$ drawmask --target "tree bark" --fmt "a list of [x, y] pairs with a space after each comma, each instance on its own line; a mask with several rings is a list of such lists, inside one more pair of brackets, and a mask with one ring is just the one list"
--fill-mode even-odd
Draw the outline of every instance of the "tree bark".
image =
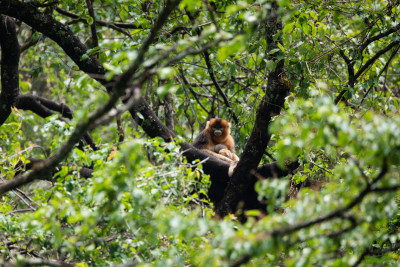
[[6, 16], [0, 15], [0, 34], [1, 58], [1, 80], [2, 88], [0, 96], [0, 126], [3, 124], [11, 113], [11, 108], [14, 104], [19, 93], [19, 72], [18, 67], [20, 55], [20, 46], [18, 42], [15, 24], [13, 19]]

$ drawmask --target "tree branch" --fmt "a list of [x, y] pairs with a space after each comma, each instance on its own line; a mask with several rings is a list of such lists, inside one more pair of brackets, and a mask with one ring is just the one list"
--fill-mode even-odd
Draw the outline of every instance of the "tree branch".
[[[390, 57], [386, 63], [385, 65], [380, 72], [377, 77], [379, 78], [388, 68], [391, 62], [397, 53], [398, 53], [400, 46], [399, 44], [392, 53]], [[360, 103], [360, 105], [361, 105], [366, 97], [370, 92], [372, 89], [374, 85], [373, 83], [368, 90], [364, 95]]]
[[400, 22], [399, 24], [392, 28], [382, 33], [378, 34], [375, 36], [368, 39], [362, 44], [361, 43], [359, 50], [361, 54], [367, 46], [373, 42], [378, 40], [391, 34], [396, 32], [400, 30]]
[[[343, 50], [340, 49], [339, 52], [340, 55], [344, 60], [347, 66], [348, 72], [348, 85], [353, 88], [354, 88], [355, 80], [356, 80], [354, 74], [354, 62], [353, 62], [345, 55]], [[345, 89], [341, 91], [336, 98], [335, 97], [334, 103], [337, 104], [340, 102], [344, 95], [347, 91], [347, 89]]]
[[394, 252], [400, 249], [400, 243], [399, 241], [397, 242], [391, 246], [384, 248], [376, 248], [370, 247], [366, 248], [362, 254], [360, 256], [357, 261], [353, 266], [359, 266], [365, 258], [366, 256], [373, 255], [382, 255], [388, 252]]
[[[112, 22], [107, 22], [98, 20], [97, 19], [95, 23], [100, 26], [104, 26], [109, 27], [115, 26], [119, 29], [143, 29], [143, 27], [141, 26], [136, 26], [136, 25], [132, 23]], [[83, 18], [82, 18], [78, 15], [58, 7], [55, 10], [61, 14], [77, 20], [81, 22], [87, 23], [87, 20]]]
[[39, 266], [58, 267], [75, 267], [75, 265], [64, 262], [52, 260], [40, 259], [25, 259], [18, 263], [22, 266]]
[[[29, 163], [25, 164], [21, 160], [17, 162], [17, 163], [14, 168], [16, 170], [15, 175], [16, 176], [21, 175], [24, 170], [27, 171], [33, 169], [37, 166], [39, 166], [46, 161], [45, 159], [35, 158], [28, 158]], [[79, 169], [79, 173], [81, 177], [88, 178], [92, 177], [94, 171], [92, 168], [84, 167], [80, 167]], [[58, 171], [60, 170], [62, 166], [72, 167], [75, 168], [75, 166], [59, 165], [58, 165], [53, 169], [51, 170], [48, 176], [44, 176], [40, 179], [47, 180], [52, 180], [53, 175]]]
[[[248, 78], [244, 76], [240, 76], [236, 77], [233, 76], [229, 79], [221, 79], [216, 81], [219, 83], [225, 83], [229, 81], [233, 81], [235, 82], [237, 80], [247, 79]], [[200, 87], [213, 86], [214, 84], [213, 82], [210, 82], [206, 83], [188, 83], [190, 86], [195, 87]]]
[[[93, 21], [91, 25], [90, 25], [92, 37], [92, 43], [93, 47], [97, 47], [99, 46], [97, 33], [96, 26], [96, 20], [93, 7], [94, 0], [86, 0], [86, 2], [88, 10], [89, 15], [92, 17]], [[99, 53], [95, 53], [94, 55], [98, 60], [99, 56]]]
[[[56, 102], [49, 100], [39, 96], [28, 94], [23, 95], [19, 95], [16, 100], [16, 105], [15, 103], [16, 108], [24, 110], [29, 110], [44, 118], [54, 115], [53, 111], [60, 112], [61, 116], [65, 118], [72, 119], [73, 114], [71, 109], [66, 105], [62, 103], [60, 104]], [[85, 132], [83, 137], [85, 142], [94, 150], [98, 149], [94, 141], [88, 132]]]
[[371, 65], [382, 55], [397, 45], [400, 44], [400, 41], [394, 41], [384, 48], [379, 51], [371, 58], [359, 69], [355, 75], [355, 79], [358, 79], [363, 72]]
[[20, 55], [20, 46], [18, 42], [15, 24], [13, 19], [6, 16], [0, 15], [0, 35], [1, 57], [1, 82], [0, 107], [0, 127], [5, 122], [11, 113], [11, 108], [14, 104], [19, 93], [19, 71], [18, 67]]
[[184, 85], [187, 85], [190, 91], [193, 95], [195, 99], [202, 109], [208, 113], [206, 114], [210, 114], [210, 112], [201, 102], [197, 94], [194, 90], [191, 85], [186, 78], [182, 70], [183, 69], [179, 69], [179, 71], [181, 75], [182, 79], [184, 83]]

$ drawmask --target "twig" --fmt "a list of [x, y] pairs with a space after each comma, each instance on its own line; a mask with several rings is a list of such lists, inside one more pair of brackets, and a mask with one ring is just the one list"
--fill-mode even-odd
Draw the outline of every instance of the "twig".
[[186, 78], [182, 69], [179, 69], [179, 71], [183, 80], [183, 85], [187, 85], [187, 86], [197, 102], [201, 107], [203, 110], [207, 112], [207, 114], [210, 114], [210, 111], [203, 105], [198, 97], [197, 93], [194, 90]]
[[[96, 20], [93, 7], [94, 0], [86, 0], [86, 3], [88, 8], [88, 12], [91, 17], [92, 17], [93, 21], [94, 22], [90, 25], [92, 37], [92, 44], [94, 48], [99, 46], [98, 41], [98, 39], [96, 27]], [[97, 58], [99, 58], [99, 53], [95, 53], [94, 56]]]
[[[399, 50], [400, 46], [400, 44], [392, 53], [390, 57], [386, 63], [385, 65], [380, 72], [377, 77], [379, 78], [388, 68], [391, 62]], [[368, 90], [364, 95], [360, 103], [360, 105], [361, 105], [366, 97], [370, 92], [372, 89], [374, 85], [373, 83]]]

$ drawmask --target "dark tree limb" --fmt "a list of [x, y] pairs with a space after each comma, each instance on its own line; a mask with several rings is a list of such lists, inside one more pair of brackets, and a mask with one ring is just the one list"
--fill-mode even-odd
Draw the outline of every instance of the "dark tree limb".
[[[169, 142], [173, 141], [174, 137], [176, 137], [174, 132], [171, 130], [164, 124], [162, 122], [151, 108], [146, 100], [142, 96], [138, 96], [134, 106], [130, 110], [131, 115], [133, 119], [137, 119], [138, 124], [142, 127], [145, 132], [152, 138], [157, 137], [162, 137], [165, 141]], [[131, 90], [129, 94], [123, 98], [123, 102], [126, 103], [130, 97], [134, 97], [135, 90]], [[141, 116], [137, 116], [136, 113], [140, 113]]]
[[365, 257], [370, 256], [378, 256], [382, 255], [382, 256], [386, 253], [391, 252], [395, 252], [399, 250], [400, 248], [400, 243], [398, 240], [397, 242], [391, 245], [384, 248], [378, 248], [370, 247], [366, 248], [362, 254], [359, 257], [357, 261], [353, 266], [360, 266], [360, 264], [364, 261]]
[[22, 266], [39, 266], [58, 267], [75, 267], [76, 265], [65, 262], [53, 260], [40, 259], [36, 258], [38, 259], [25, 259], [18, 263]]
[[[391, 62], [397, 53], [398, 53], [400, 46], [399, 44], [394, 50], [385, 65], [380, 72], [377, 77], [379, 78], [388, 68], [389, 67]], [[364, 95], [360, 103], [360, 105], [361, 105], [374, 86], [374, 84], [373, 83]]]
[[13, 19], [6, 16], [0, 15], [0, 35], [1, 57], [1, 81], [0, 108], [0, 127], [5, 122], [11, 113], [11, 108], [15, 103], [16, 99], [19, 94], [19, 69], [18, 67], [20, 55], [20, 46], [18, 42], [15, 23]]
[[372, 65], [379, 57], [387, 52], [397, 45], [400, 44], [400, 41], [394, 41], [384, 48], [379, 51], [371, 58], [359, 69], [355, 75], [355, 79], [358, 79], [368, 67]]
[[121, 115], [117, 115], [116, 118], [116, 120], [118, 132], [119, 139], [118, 137], [118, 143], [122, 143], [124, 141], [125, 135], [124, 129], [122, 123]]
[[[394, 41], [379, 51], [371, 58], [354, 74], [354, 72], [353, 67], [354, 63], [351, 63], [349, 59], [346, 57], [342, 51], [340, 51], [341, 55], [344, 59], [345, 60], [347, 65], [348, 65], [349, 75], [349, 80], [348, 82], [349, 86], [354, 87], [354, 85], [357, 80], [365, 71], [368, 68], [381, 56], [394, 47], [400, 44], [400, 41]], [[339, 103], [342, 98], [347, 91], [347, 89], [343, 89], [338, 95], [335, 99], [335, 104]]]
[[[124, 29], [143, 29], [143, 27], [141, 26], [136, 26], [136, 25], [132, 23], [112, 22], [108, 22], [97, 20], [96, 19], [96, 24], [100, 26], [104, 26], [109, 27], [116, 26], [117, 28]], [[58, 7], [55, 10], [61, 14], [80, 21], [86, 23], [87, 23], [87, 20], [82, 18], [78, 15], [74, 13], [68, 11]]]
[[[71, 109], [66, 105], [62, 103], [59, 103], [39, 96], [28, 94], [23, 95], [19, 95], [16, 100], [16, 105], [15, 103], [16, 108], [24, 110], [29, 110], [40, 116], [44, 118], [54, 115], [54, 111], [59, 112], [63, 118], [72, 119], [73, 114]], [[83, 137], [84, 141], [94, 150], [98, 149], [95, 143], [90, 134], [86, 132]]]
[[354, 87], [355, 80], [354, 69], [354, 62], [347, 57], [344, 53], [343, 50], [339, 50], [339, 53], [340, 55], [344, 60], [347, 66], [348, 70], [348, 84], [350, 87]]
[[210, 56], [208, 51], [206, 49], [203, 53], [203, 56], [206, 63], [208, 72], [211, 79], [216, 89], [219, 94], [223, 98], [224, 102], [227, 107], [230, 114], [231, 114], [232, 118], [237, 125], [239, 122], [239, 121], [231, 106], [229, 101], [227, 97], [223, 91], [222, 90], [218, 82], [215, 77], [214, 72], [212, 65], [210, 61]]
[[[343, 50], [339, 50], [339, 53], [340, 55], [344, 60], [347, 66], [348, 72], [348, 85], [353, 88], [356, 80], [354, 73], [354, 64], [355, 62], [349, 59], [345, 54]], [[347, 89], [345, 89], [341, 91], [336, 98], [335, 97], [334, 103], [337, 104], [340, 102], [344, 95], [347, 91]]]
[[[46, 159], [34, 158], [28, 158], [29, 162], [30, 163], [24, 164], [22, 161], [18, 161], [14, 168], [16, 170], [15, 175], [16, 176], [17, 176], [25, 171], [31, 170], [32, 169], [36, 167], [34, 166], [39, 166], [46, 161], [44, 160]], [[87, 178], [91, 178], [93, 175], [94, 170], [92, 168], [86, 167], [80, 167], [79, 169], [79, 173], [81, 177]], [[48, 180], [52, 181], [53, 179], [52, 178], [54, 174], [60, 170], [62, 166], [65, 166], [75, 168], [75, 166], [59, 165], [57, 165], [49, 174], [48, 176], [44, 176], [40, 178], [44, 180]]]
[[53, 111], [60, 113], [64, 118], [72, 119], [72, 110], [66, 105], [62, 103], [58, 103], [54, 101], [38, 96], [29, 94], [24, 94], [26, 95], [21, 95], [17, 97], [16, 102], [16, 108], [24, 110], [29, 110], [44, 118], [48, 117], [54, 114]]
[[173, 98], [172, 98], [170, 93], [169, 93], [165, 96], [164, 101], [165, 119], [165, 123], [168, 128], [172, 131], [174, 131], [174, 121], [173, 102]]
[[362, 53], [367, 46], [373, 42], [385, 37], [400, 30], [400, 22], [398, 25], [382, 33], [376, 35], [368, 39], [362, 44], [360, 45], [359, 52]]

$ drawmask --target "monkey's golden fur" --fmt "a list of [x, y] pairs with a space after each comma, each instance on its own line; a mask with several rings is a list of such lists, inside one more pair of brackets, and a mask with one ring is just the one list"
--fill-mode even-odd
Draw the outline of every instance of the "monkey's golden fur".
[[234, 140], [230, 134], [230, 123], [223, 119], [217, 118], [212, 118], [207, 124], [204, 130], [198, 135], [193, 144], [193, 146], [199, 149], [203, 150], [207, 153], [217, 158], [225, 161], [230, 163], [239, 161], [238, 157], [235, 153], [235, 145]]

